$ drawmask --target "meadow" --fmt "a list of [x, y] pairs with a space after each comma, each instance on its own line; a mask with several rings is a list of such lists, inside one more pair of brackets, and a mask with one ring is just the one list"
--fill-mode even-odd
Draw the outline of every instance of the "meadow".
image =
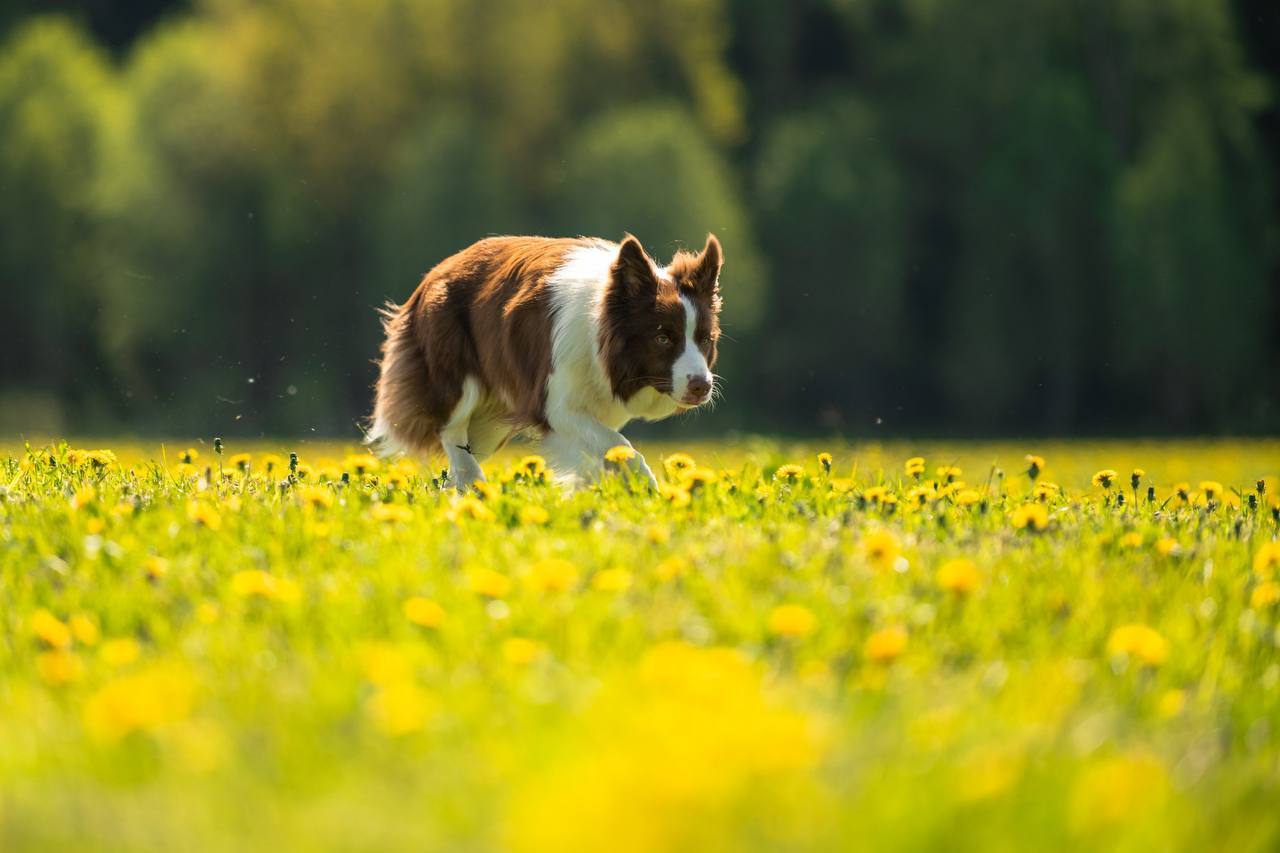
[[625, 452], [611, 453], [611, 474], [594, 487], [567, 494], [528, 448], [514, 447], [486, 466], [490, 483], [465, 497], [440, 487], [438, 466], [377, 460], [344, 445], [81, 442], [0, 447], [0, 849], [695, 851], [777, 850], [1276, 849], [1280, 842], [1280, 441], [800, 444], [745, 438], [730, 442], [641, 446], [663, 483], [655, 494], [627, 474]]

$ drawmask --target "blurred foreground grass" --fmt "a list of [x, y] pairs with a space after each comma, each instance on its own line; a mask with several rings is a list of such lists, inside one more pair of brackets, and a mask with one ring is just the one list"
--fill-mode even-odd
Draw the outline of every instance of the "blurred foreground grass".
[[227, 445], [221, 458], [205, 445], [130, 445], [105, 441], [5, 452], [0, 463], [0, 579], [6, 604], [0, 659], [0, 846], [4, 849], [465, 849], [562, 850], [1274, 848], [1280, 843], [1280, 597], [1276, 499], [1280, 442], [788, 445], [762, 440], [644, 448], [665, 486], [653, 496], [619, 473], [595, 488], [566, 496], [519, 446], [490, 464], [491, 487], [463, 499], [433, 487], [431, 468], [374, 462], [352, 445]]

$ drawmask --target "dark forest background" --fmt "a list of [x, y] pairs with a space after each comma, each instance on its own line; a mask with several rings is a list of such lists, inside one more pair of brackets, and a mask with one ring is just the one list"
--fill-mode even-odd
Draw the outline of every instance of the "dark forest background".
[[1275, 432], [1280, 426], [1280, 11], [1274, 0], [538, 0], [143, 0], [8, 0], [0, 12], [0, 427], [7, 435], [49, 431], [356, 435], [354, 423], [367, 412], [379, 333], [375, 307], [406, 296], [434, 262], [488, 233], [638, 235], [660, 259], [715, 230], [726, 246], [725, 403], [681, 430], [738, 428], [816, 433], [1041, 434]]

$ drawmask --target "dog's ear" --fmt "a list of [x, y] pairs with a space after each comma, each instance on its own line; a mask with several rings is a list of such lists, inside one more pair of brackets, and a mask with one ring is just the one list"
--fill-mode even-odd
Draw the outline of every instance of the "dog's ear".
[[696, 293], [714, 302], [718, 302], [719, 292], [719, 276], [723, 263], [723, 257], [720, 243], [714, 234], [708, 234], [704, 249], [697, 257], [689, 280]]
[[657, 294], [658, 281], [652, 264], [639, 241], [633, 235], [627, 234], [620, 247], [618, 255], [611, 269], [612, 279], [625, 295], [638, 297]]

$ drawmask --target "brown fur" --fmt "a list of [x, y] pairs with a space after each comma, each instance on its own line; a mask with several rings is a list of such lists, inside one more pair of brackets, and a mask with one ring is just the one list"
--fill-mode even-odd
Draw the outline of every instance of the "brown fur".
[[[718, 315], [720, 307], [718, 276], [722, 265], [720, 243], [711, 235], [702, 253], [679, 252], [667, 269], [669, 280], [659, 278], [637, 240], [629, 236], [623, 241], [606, 296], [600, 334], [600, 346], [615, 397], [626, 399], [650, 384], [666, 394], [671, 392], [671, 365], [682, 353], [685, 343], [685, 313], [680, 297], [688, 297], [699, 309], [694, 339], [711, 367], [715, 364], [719, 331]], [[660, 342], [659, 335], [665, 336], [667, 343]]]
[[551, 367], [551, 320], [546, 280], [574, 247], [592, 244], [590, 240], [525, 237], [494, 237], [479, 242], [433, 267], [404, 305], [387, 311], [380, 377], [376, 387], [374, 422], [385, 424], [391, 440], [408, 451], [429, 452], [439, 448], [438, 434], [460, 397], [465, 376], [474, 375], [486, 391], [502, 400], [513, 428], [545, 427], [545, 387]]

